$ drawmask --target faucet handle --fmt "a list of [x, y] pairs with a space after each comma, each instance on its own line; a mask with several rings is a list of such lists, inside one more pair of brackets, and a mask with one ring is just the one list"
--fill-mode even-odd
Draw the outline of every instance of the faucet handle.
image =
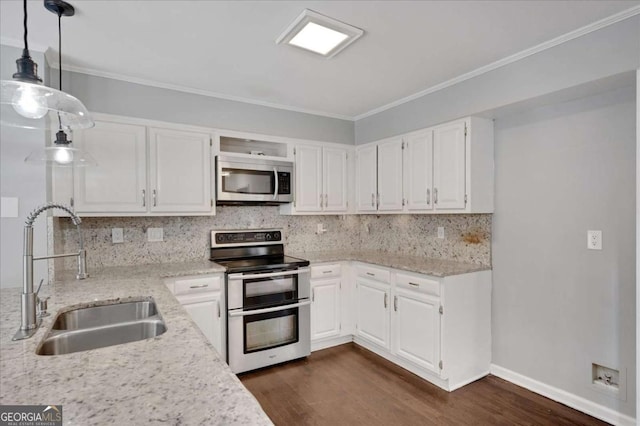
[[39, 292], [43, 283], [44, 279], [45, 278], [41, 279], [37, 289], [35, 293], [36, 295], [40, 293]]
[[46, 297], [42, 298], [38, 298], [38, 308], [39, 312], [37, 316], [40, 318], [50, 316], [50, 312], [47, 312], [48, 306], [48, 301], [50, 297]]

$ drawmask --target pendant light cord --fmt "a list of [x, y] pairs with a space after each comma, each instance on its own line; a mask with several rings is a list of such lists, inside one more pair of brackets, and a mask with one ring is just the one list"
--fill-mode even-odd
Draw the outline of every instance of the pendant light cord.
[[24, 18], [23, 22], [24, 30], [24, 48], [28, 53], [28, 42], [27, 37], [28, 33], [27, 22], [27, 0], [24, 0], [23, 2]]
[[61, 41], [61, 12], [59, 12], [58, 15], [58, 22], [59, 48], [59, 90], [62, 91], [62, 68]]
[[[61, 20], [62, 12], [60, 9], [58, 12], [58, 31], [59, 41], [58, 45], [59, 57], [59, 90], [62, 91], [62, 65], [61, 42]], [[56, 137], [55, 143], [57, 146], [60, 141], [61, 143], [60, 132], [63, 132], [62, 127], [62, 122], [60, 112], [57, 113], [59, 124], [59, 131]], [[66, 140], [66, 134], [64, 138]]]

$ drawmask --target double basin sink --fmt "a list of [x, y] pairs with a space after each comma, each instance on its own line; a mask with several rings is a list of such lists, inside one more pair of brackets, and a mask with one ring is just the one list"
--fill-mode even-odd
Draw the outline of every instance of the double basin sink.
[[52, 327], [36, 350], [37, 355], [59, 355], [95, 349], [152, 338], [163, 334], [167, 329], [166, 325], [158, 311], [154, 300], [150, 297], [122, 299], [115, 302], [97, 302], [94, 306], [77, 308], [59, 313], [55, 319]]

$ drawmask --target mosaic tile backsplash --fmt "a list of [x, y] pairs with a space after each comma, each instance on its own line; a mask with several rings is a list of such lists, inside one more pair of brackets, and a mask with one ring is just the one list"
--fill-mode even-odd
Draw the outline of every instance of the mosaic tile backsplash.
[[[378, 215], [312, 216], [280, 216], [278, 207], [264, 206], [248, 206], [236, 207], [226, 206], [217, 208], [217, 215], [213, 217], [137, 217], [83, 218], [82, 224], [89, 268], [124, 265], [187, 261], [207, 258], [210, 245], [210, 230], [219, 229], [284, 228], [286, 250], [293, 252], [332, 250], [377, 250], [490, 265], [491, 215]], [[74, 251], [77, 247], [77, 232], [70, 219], [56, 217], [53, 221], [53, 245], [56, 253]], [[147, 242], [146, 230], [151, 227], [162, 227], [164, 231], [164, 242]], [[112, 244], [111, 237], [111, 228], [124, 228], [124, 243]], [[76, 266], [73, 258], [59, 260], [55, 268], [72, 269]], [[437, 239], [437, 229], [440, 225], [445, 228], [445, 239]], [[323, 224], [327, 232], [320, 235], [315, 234], [318, 223]]]

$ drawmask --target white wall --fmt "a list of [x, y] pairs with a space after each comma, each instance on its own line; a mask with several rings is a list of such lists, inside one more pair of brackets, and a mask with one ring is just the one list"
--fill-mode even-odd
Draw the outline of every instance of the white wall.
[[[65, 90], [82, 100], [89, 111], [201, 126], [250, 132], [272, 135], [348, 144], [354, 145], [354, 123], [349, 121], [228, 100], [138, 84], [79, 73], [64, 71], [63, 76], [63, 86]], [[58, 71], [52, 69], [51, 74], [54, 81], [58, 78]]]
[[[634, 417], [636, 396], [635, 335], [635, 171], [636, 119], [634, 86], [561, 104], [534, 109], [518, 115], [497, 119], [495, 124], [496, 205], [493, 223], [493, 295], [492, 300], [493, 364]], [[626, 371], [626, 400], [621, 400], [597, 391], [590, 385], [592, 361]], [[603, 230], [603, 251], [593, 251], [586, 248], [588, 229]]]
[[500, 108], [596, 80], [637, 69], [640, 65], [640, 15], [630, 18], [478, 76], [379, 113], [356, 121], [355, 128], [356, 145], [404, 133], [462, 117]]
[[[2, 197], [17, 197], [19, 201], [19, 218], [0, 218], [0, 287], [18, 287], [22, 285], [23, 226], [29, 212], [46, 201], [46, 184], [45, 165], [24, 164], [24, 159], [33, 150], [45, 147], [45, 131], [19, 129], [2, 126], [0, 130], [0, 192]], [[0, 45], [0, 78], [11, 79], [12, 74], [16, 72], [15, 60], [21, 56], [21, 49]], [[47, 243], [46, 218], [43, 214], [34, 225], [34, 254], [43, 255], [47, 253]], [[35, 263], [34, 281], [36, 285], [43, 278], [47, 279], [47, 265], [43, 260]], [[31, 51], [32, 58], [39, 64], [39, 76], [44, 79], [45, 69], [44, 54]]]

